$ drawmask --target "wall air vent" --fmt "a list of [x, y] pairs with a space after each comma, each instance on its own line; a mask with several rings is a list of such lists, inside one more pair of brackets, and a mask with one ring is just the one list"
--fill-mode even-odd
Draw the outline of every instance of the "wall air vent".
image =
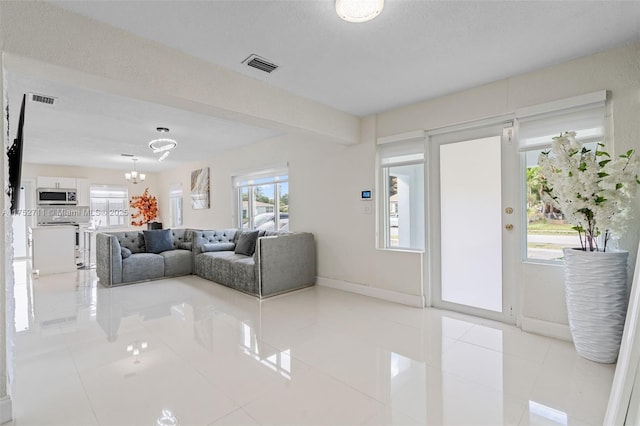
[[30, 93], [31, 99], [31, 101], [36, 102], [52, 105], [53, 105], [56, 98], [54, 97]]
[[274, 72], [279, 66], [257, 55], [253, 54], [246, 59], [242, 63], [246, 65], [268, 73]]

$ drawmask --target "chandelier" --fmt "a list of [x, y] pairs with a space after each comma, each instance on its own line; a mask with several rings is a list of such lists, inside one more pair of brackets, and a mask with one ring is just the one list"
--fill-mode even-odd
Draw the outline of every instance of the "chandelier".
[[144, 173], [138, 173], [136, 170], [136, 162], [139, 160], [135, 158], [132, 159], [133, 163], [133, 167], [132, 171], [125, 173], [125, 176], [126, 180], [134, 184], [136, 184], [145, 180], [146, 176]]
[[340, 18], [346, 21], [356, 23], [365, 22], [373, 19], [379, 15], [384, 7], [384, 0], [336, 0], [335, 9], [336, 7], [336, 12]]
[[[166, 159], [171, 151], [177, 146], [177, 142], [173, 139], [165, 137], [160, 137], [149, 142], [149, 147], [153, 152], [154, 154], [161, 153], [163, 154], [157, 160], [161, 162]], [[157, 127], [156, 129], [160, 134], [168, 133], [169, 129], [165, 127]]]

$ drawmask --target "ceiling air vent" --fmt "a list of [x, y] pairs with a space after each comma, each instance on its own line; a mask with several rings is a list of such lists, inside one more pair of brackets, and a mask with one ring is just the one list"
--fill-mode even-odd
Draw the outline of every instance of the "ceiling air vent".
[[257, 55], [253, 54], [247, 58], [242, 63], [265, 72], [270, 73], [279, 67], [275, 64]]
[[56, 98], [54, 97], [46, 96], [32, 93], [30, 94], [32, 102], [37, 102], [46, 104], [53, 105]]

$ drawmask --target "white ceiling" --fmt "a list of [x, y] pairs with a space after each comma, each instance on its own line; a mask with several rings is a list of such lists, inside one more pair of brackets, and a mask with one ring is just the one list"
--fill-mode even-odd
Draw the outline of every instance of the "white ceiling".
[[[388, 0], [380, 16], [369, 23], [351, 24], [340, 20], [335, 13], [334, 0], [186, 1], [72, 1], [50, 0], [53, 4], [180, 50], [226, 68], [252, 77], [301, 96], [358, 116], [380, 112], [565, 61], [626, 43], [640, 40], [640, 1], [462, 1]], [[83, 93], [70, 87], [46, 87], [48, 82], [41, 82], [43, 93], [52, 94], [52, 89], [60, 89], [60, 98], [83, 98], [82, 108], [69, 106], [65, 122], [75, 122], [72, 142], [63, 117], [52, 118], [37, 131], [50, 138], [58, 132], [59, 149], [88, 150], [95, 156], [95, 147], [114, 146], [113, 155], [136, 150], [153, 137], [156, 126], [165, 125], [181, 144], [164, 167], [173, 167], [177, 161], [192, 161], [193, 150], [182, 149], [188, 143], [198, 144], [197, 159], [203, 159], [202, 150], [216, 151], [233, 145], [253, 143], [273, 135], [272, 131], [228, 122], [98, 93]], [[242, 61], [253, 52], [281, 66], [273, 74], [266, 74], [242, 65]], [[46, 161], [73, 161], [63, 152], [57, 159], [47, 151], [45, 139], [25, 152], [25, 161], [41, 162], [41, 154], [47, 153]], [[147, 128], [136, 131], [136, 118], [147, 118]], [[127, 114], [120, 113], [123, 109], [119, 102], [128, 105]], [[23, 81], [25, 89], [38, 81]], [[110, 111], [109, 120], [102, 120]]]
[[[157, 172], [175, 167], [180, 163], [210, 158], [221, 151], [252, 144], [277, 135], [276, 131], [177, 109], [162, 105], [29, 77], [8, 72], [10, 100], [17, 104], [23, 93], [45, 94], [56, 98], [53, 105], [27, 101], [25, 113], [25, 128], [23, 162], [32, 163], [124, 169], [130, 169], [133, 164], [130, 157], [124, 157], [120, 154], [133, 154], [138, 160], [137, 169], [147, 172]], [[154, 154], [147, 144], [157, 137], [171, 137], [179, 143], [164, 162], [157, 162], [159, 154]], [[156, 127], [165, 127], [170, 129], [169, 133], [161, 134], [157, 132]]]

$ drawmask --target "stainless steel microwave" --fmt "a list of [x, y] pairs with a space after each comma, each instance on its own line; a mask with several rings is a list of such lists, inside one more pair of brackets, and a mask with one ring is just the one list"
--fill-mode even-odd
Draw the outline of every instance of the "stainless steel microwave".
[[42, 205], [77, 205], [77, 194], [75, 189], [44, 188], [37, 188], [37, 204]]

